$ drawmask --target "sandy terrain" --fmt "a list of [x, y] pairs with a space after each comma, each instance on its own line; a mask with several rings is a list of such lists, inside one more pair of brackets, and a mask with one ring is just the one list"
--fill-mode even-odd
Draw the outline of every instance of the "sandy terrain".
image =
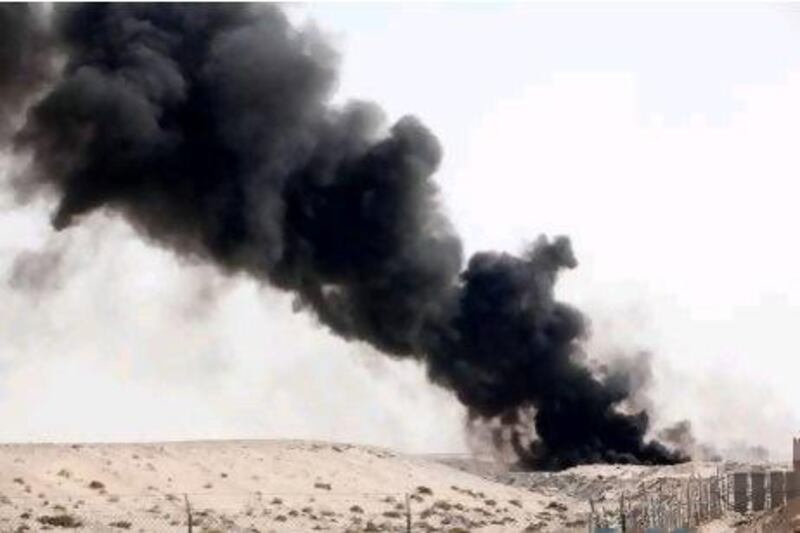
[[[462, 457], [410, 456], [374, 447], [302, 441], [208, 441], [198, 442], [142, 444], [40, 444], [0, 445], [0, 533], [69, 528], [81, 531], [188, 531], [190, 509], [194, 532], [251, 531], [406, 531], [410, 520], [412, 531], [441, 531], [456, 533], [487, 531], [585, 531], [592, 500], [598, 520], [614, 524], [618, 518], [620, 494], [628, 498], [657, 487], [668, 490], [671, 483], [683, 490], [686, 479], [710, 478], [726, 468], [722, 464], [697, 462], [663, 467], [608, 465], [581, 466], [557, 473], [508, 471], [495, 463]], [[698, 528], [702, 532], [753, 531], [763, 524], [790, 520], [776, 512], [744, 517], [727, 510], [722, 517]]]
[[186, 499], [191, 507], [195, 531], [374, 531], [383, 530], [406, 531], [406, 497], [410, 505], [413, 530], [476, 531], [583, 531], [586, 505], [565, 494], [543, 493], [498, 483], [433, 461], [363, 446], [295, 441], [214, 441], [158, 444], [0, 445], [0, 531], [33, 531], [82, 524], [77, 530], [187, 531]]
[[[450, 458], [444, 457], [439, 460], [455, 467], [509, 485], [528, 489], [546, 498], [551, 498], [570, 503], [572, 512], [588, 514], [588, 500], [593, 500], [598, 521], [612, 527], [618, 525], [620, 495], [624, 495], [629, 503], [644, 494], [655, 496], [663, 491], [676, 490], [680, 494], [685, 494], [687, 480], [707, 479], [723, 474], [738, 471], [747, 471], [753, 468], [774, 470], [787, 469], [785, 464], [754, 464], [703, 462], [698, 461], [669, 466], [611, 465], [583, 465], [557, 473], [537, 472], [516, 472], [504, 470], [491, 463], [461, 458]], [[723, 506], [721, 518], [705, 521], [697, 529], [697, 533], [745, 533], [786, 532], [792, 516], [800, 523], [800, 499], [788, 507], [743, 515], [734, 512], [729, 506]]]

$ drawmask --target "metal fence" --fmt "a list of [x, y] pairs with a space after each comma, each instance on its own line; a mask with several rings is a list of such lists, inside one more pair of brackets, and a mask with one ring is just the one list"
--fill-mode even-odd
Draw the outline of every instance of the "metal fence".
[[519, 500], [494, 501], [479, 493], [471, 493], [457, 500], [440, 498], [424, 486], [409, 494], [383, 493], [331, 493], [322, 482], [314, 493], [241, 493], [235, 494], [203, 493], [169, 494], [158, 492], [122, 495], [102, 493], [103, 499], [86, 501], [65, 495], [61, 500], [56, 494], [15, 497], [0, 496], [0, 533], [19, 533], [45, 530], [167, 532], [213, 533], [232, 532], [309, 532], [313, 531], [360, 532], [415, 532], [444, 531], [450, 533], [485, 532], [532, 532], [544, 529], [577, 532], [623, 531], [627, 533], [688, 530], [731, 513], [754, 515], [774, 508], [777, 512], [764, 518], [763, 531], [782, 531], [796, 513], [789, 508], [800, 503], [800, 476], [787, 472], [737, 472], [709, 477], [665, 478], [643, 482], [634, 488], [620, 483], [614, 497], [589, 501], [587, 513], [570, 511], [553, 499], [543, 510], [541, 504], [529, 509]]
[[725, 506], [724, 489], [724, 476], [708, 478], [665, 478], [642, 484], [633, 491], [622, 491], [618, 502], [601, 506], [591, 503], [592, 511], [590, 522], [596, 530], [608, 529], [636, 533], [652, 530], [672, 531], [684, 528], [691, 528], [721, 517]]
[[786, 529], [772, 529], [769, 524], [783, 523], [797, 513], [791, 510], [800, 506], [800, 473], [781, 471], [754, 471], [725, 474], [720, 473], [713, 477], [663, 478], [639, 485], [635, 490], [622, 490], [618, 501], [600, 504], [590, 501], [591, 511], [589, 522], [589, 531], [623, 531], [627, 533], [641, 533], [649, 531], [687, 531], [722, 517], [727, 513], [735, 513], [752, 517], [772, 509], [781, 509], [774, 520], [765, 520], [764, 531], [786, 531]]

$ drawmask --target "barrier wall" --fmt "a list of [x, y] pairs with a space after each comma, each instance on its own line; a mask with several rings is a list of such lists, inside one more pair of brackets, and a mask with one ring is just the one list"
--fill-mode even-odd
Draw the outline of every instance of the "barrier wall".
[[785, 472], [770, 472], [769, 477], [769, 484], [770, 506], [772, 508], [777, 508], [785, 503]]
[[773, 471], [771, 472], [744, 472], [734, 473], [731, 478], [732, 492], [732, 507], [737, 512], [744, 513], [750, 511], [760, 511], [770, 508], [776, 508], [791, 500], [800, 498], [800, 472]]

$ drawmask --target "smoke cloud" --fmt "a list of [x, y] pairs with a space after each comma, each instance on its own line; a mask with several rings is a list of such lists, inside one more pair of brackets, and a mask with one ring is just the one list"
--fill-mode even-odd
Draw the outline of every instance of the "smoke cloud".
[[0, 9], [0, 141], [5, 141], [14, 128], [15, 123], [21, 114], [23, 105], [47, 77], [52, 65], [49, 49], [49, 37], [45, 25], [41, 6], [29, 4], [1, 4]]
[[[30, 167], [16, 179], [16, 187], [57, 197], [53, 226], [62, 231], [97, 209], [121, 214], [146, 239], [191, 260], [211, 262], [226, 273], [243, 273], [296, 295], [296, 307], [310, 310], [328, 329], [345, 338], [365, 342], [394, 357], [420, 360], [434, 382], [452, 391], [475, 419], [497, 418], [512, 431], [517, 457], [527, 467], [558, 469], [591, 461], [670, 463], [685, 457], [646, 437], [650, 421], [645, 411], [626, 413], [621, 408], [640, 382], [636, 373], [621, 368], [601, 374], [591, 371], [581, 347], [588, 328], [582, 312], [554, 298], [558, 272], [578, 265], [567, 238], [539, 238], [520, 256], [485, 251], [464, 261], [460, 239], [445, 216], [433, 177], [443, 156], [435, 135], [410, 115], [388, 126], [377, 105], [354, 101], [338, 108], [329, 103], [336, 87], [337, 55], [314, 29], [295, 29], [277, 6], [220, 5], [78, 4], [56, 6], [52, 18], [50, 57], [63, 57], [63, 70], [30, 109], [13, 142], [14, 150], [31, 158]], [[36, 64], [21, 59], [39, 54], [40, 34], [21, 30], [18, 37], [2, 35], [20, 53], [1, 58], [0, 94], [23, 99], [42, 76]], [[15, 5], [1, 10], [3, 26], [36, 27], [29, 7]]]
[[53, 248], [40, 251], [25, 251], [16, 256], [12, 266], [8, 281], [10, 287], [17, 290], [23, 290], [33, 292], [47, 291], [58, 287], [62, 262], [62, 250]]

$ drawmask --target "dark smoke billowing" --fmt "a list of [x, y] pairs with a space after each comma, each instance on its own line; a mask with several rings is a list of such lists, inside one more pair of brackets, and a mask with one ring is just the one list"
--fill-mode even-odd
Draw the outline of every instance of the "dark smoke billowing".
[[42, 16], [41, 6], [26, 4], [5, 4], [0, 4], [0, 142], [6, 141], [8, 135], [12, 133], [14, 123], [23, 104], [46, 78], [51, 66], [48, 42], [49, 38]]
[[[454, 392], [474, 418], [499, 418], [510, 427], [518, 427], [521, 414], [534, 411], [535, 440], [517, 430], [513, 437], [519, 459], [528, 466], [555, 468], [595, 461], [667, 463], [683, 459], [658, 443], [646, 441], [647, 413], [623, 414], [618, 408], [630, 395], [633, 382], [620, 372], [597, 376], [586, 366], [580, 343], [585, 334], [585, 319], [579, 311], [553, 298], [558, 271], [577, 265], [567, 238], [539, 239], [521, 256], [490, 252], [477, 254], [464, 265], [461, 242], [441, 210], [433, 176], [442, 158], [439, 142], [418, 120], [406, 116], [388, 128], [377, 106], [357, 101], [338, 108], [329, 103], [336, 84], [337, 56], [313, 30], [295, 30], [276, 6], [216, 5], [58, 5], [52, 18], [53, 54], [64, 61], [63, 69], [30, 110], [14, 141], [15, 150], [32, 156], [31, 168], [17, 181], [22, 188], [54, 192], [58, 200], [53, 225], [62, 230], [98, 208], [120, 213], [145, 237], [182, 255], [213, 262], [226, 272], [243, 272], [295, 294], [299, 303], [339, 336], [366, 342], [392, 356], [414, 358], [426, 363], [431, 379]], [[19, 36], [20, 57], [3, 57], [0, 69], [0, 96], [31, 89], [26, 79], [41, 80], [21, 59], [32, 40]], [[3, 25], [10, 16], [29, 22], [28, 7], [3, 8]]]

